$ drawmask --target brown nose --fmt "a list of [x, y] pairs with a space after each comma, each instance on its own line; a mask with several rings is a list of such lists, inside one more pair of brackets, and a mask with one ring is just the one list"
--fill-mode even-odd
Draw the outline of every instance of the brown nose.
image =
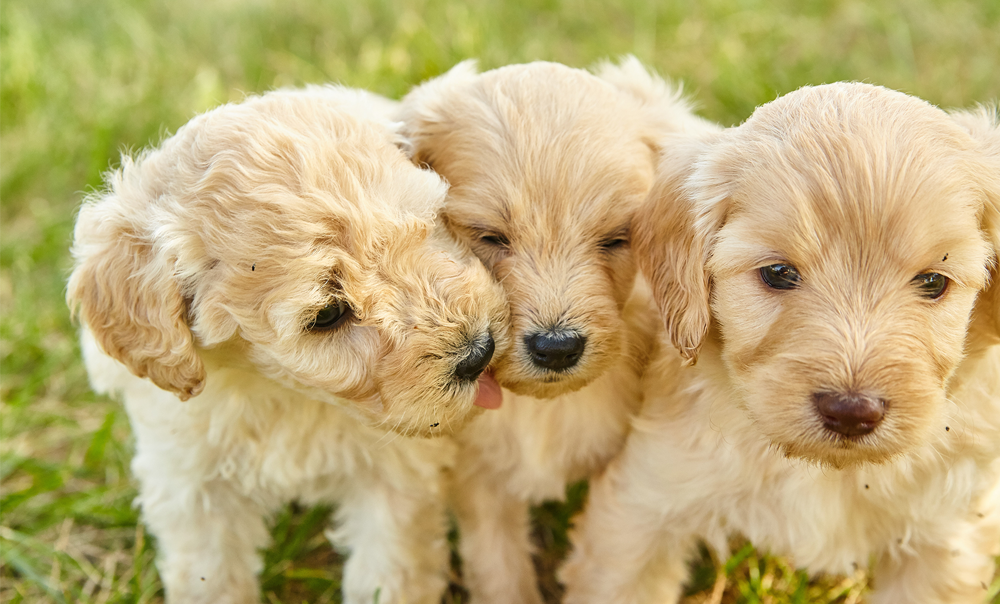
[[885, 401], [881, 399], [856, 393], [839, 393], [819, 392], [812, 395], [814, 404], [826, 429], [848, 437], [865, 435], [871, 433], [883, 419], [885, 412]]

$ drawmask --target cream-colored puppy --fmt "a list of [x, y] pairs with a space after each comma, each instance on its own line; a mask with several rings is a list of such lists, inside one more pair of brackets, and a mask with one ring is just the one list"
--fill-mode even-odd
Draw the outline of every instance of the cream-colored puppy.
[[1000, 294], [995, 257], [1000, 246], [1000, 131], [993, 111], [948, 114], [916, 98], [871, 85], [842, 83], [801, 89], [759, 108], [743, 126], [678, 147], [666, 158], [656, 188], [637, 223], [636, 249], [666, 321], [666, 339], [644, 382], [646, 401], [622, 454], [592, 486], [590, 503], [573, 536], [575, 550], [561, 574], [567, 585], [567, 604], [676, 603], [686, 578], [686, 561], [700, 537], [722, 553], [734, 531], [814, 572], [842, 573], [874, 565], [874, 603], [983, 603], [1000, 545], [1000, 346]]
[[497, 365], [496, 378], [507, 389], [500, 412], [481, 415], [458, 435], [460, 448], [451, 501], [460, 527], [464, 579], [474, 602], [526, 604], [541, 602], [531, 558], [529, 504], [564, 497], [566, 486], [601, 469], [620, 446], [639, 400], [638, 383], [655, 327], [644, 283], [634, 287], [636, 270], [629, 243], [633, 214], [652, 184], [660, 137], [666, 133], [712, 128], [691, 114], [685, 101], [666, 83], [648, 73], [634, 58], [617, 66], [603, 65], [597, 75], [551, 63], [516, 65], [478, 74], [470, 61], [415, 89], [403, 101], [404, 131], [413, 142], [414, 160], [441, 173], [452, 185], [443, 220], [470, 245], [507, 292], [511, 310], [513, 352]]
[[479, 377], [492, 355], [506, 349], [508, 317], [503, 295], [479, 261], [435, 220], [447, 190], [437, 174], [415, 168], [397, 146], [401, 141], [385, 118], [392, 104], [374, 95], [335, 87], [314, 87], [299, 91], [279, 91], [216, 109], [192, 120], [158, 148], [129, 159], [108, 178], [107, 189], [87, 198], [77, 221], [68, 299], [82, 316], [85, 359], [95, 389], [123, 397], [138, 443], [132, 467], [139, 480], [142, 515], [159, 544], [159, 567], [170, 603], [242, 603], [259, 601], [260, 548], [267, 546], [266, 516], [287, 500], [339, 503], [334, 543], [350, 551], [343, 582], [344, 601], [357, 604], [374, 602], [438, 603], [445, 585], [448, 562], [441, 470], [451, 463], [455, 447], [447, 440], [414, 439], [459, 427], [476, 405], [494, 407], [501, 392], [491, 377]]

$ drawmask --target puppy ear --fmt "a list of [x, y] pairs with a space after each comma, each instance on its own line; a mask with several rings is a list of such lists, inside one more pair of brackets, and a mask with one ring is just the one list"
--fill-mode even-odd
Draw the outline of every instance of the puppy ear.
[[724, 196], [709, 201], [707, 212], [698, 208], [702, 203], [697, 198], [701, 193], [689, 183], [695, 174], [698, 158], [708, 151], [719, 135], [710, 134], [695, 138], [670, 137], [663, 139], [665, 146], [658, 169], [657, 179], [647, 199], [637, 214], [632, 243], [640, 268], [650, 283], [655, 299], [665, 323], [667, 335], [683, 357], [691, 364], [695, 362], [710, 322], [710, 280], [706, 268], [712, 237], [725, 218]]
[[[73, 252], [76, 264], [68, 282], [67, 301], [74, 313], [79, 314], [104, 352], [122, 363], [135, 375], [149, 378], [160, 388], [174, 393], [183, 401], [202, 392], [206, 376], [204, 367], [194, 348], [193, 336], [184, 319], [186, 306], [174, 274], [174, 262], [160, 254], [145, 234], [138, 232], [141, 216], [130, 216], [128, 204], [114, 192], [87, 199], [80, 213], [75, 230]], [[120, 172], [112, 178], [117, 186], [121, 183]]]
[[982, 155], [983, 166], [976, 166], [976, 175], [982, 179], [982, 187], [985, 197], [985, 205], [982, 217], [982, 229], [994, 247], [994, 257], [988, 287], [978, 295], [969, 330], [974, 334], [986, 337], [989, 344], [1000, 343], [1000, 203], [1000, 107], [994, 106], [980, 106], [974, 110], [953, 112], [952, 116], [959, 125], [966, 129], [979, 144], [978, 152]]
[[434, 159], [431, 150], [436, 147], [430, 141], [435, 137], [449, 131], [449, 120], [445, 111], [447, 100], [456, 90], [473, 82], [478, 73], [476, 60], [466, 60], [456, 65], [446, 73], [421, 84], [409, 92], [402, 100], [397, 116], [402, 122], [400, 133], [410, 144], [407, 151], [414, 163], [433, 166]]

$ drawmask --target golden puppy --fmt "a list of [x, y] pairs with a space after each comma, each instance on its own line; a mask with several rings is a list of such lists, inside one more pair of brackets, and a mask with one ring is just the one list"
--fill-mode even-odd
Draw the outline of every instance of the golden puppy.
[[622, 454], [592, 486], [590, 503], [573, 537], [575, 550], [561, 575], [568, 587], [567, 604], [676, 603], [686, 578], [685, 562], [700, 538], [722, 553], [734, 531], [814, 572], [848, 572], [874, 564], [874, 603], [983, 603], [1000, 542], [1000, 301], [996, 257], [1000, 242], [1000, 129], [991, 110], [950, 115], [916, 98], [872, 85], [843, 83], [802, 89], [759, 108], [743, 126], [674, 148], [637, 223], [636, 249], [666, 322], [666, 341], [644, 380], [646, 400]]
[[500, 412], [482, 415], [459, 434], [459, 451], [451, 502], [460, 527], [464, 578], [475, 602], [530, 604], [541, 601], [531, 559], [528, 506], [543, 500], [563, 498], [567, 484], [597, 472], [619, 448], [639, 399], [637, 387], [655, 324], [643, 283], [634, 288], [636, 269], [629, 244], [633, 214], [652, 184], [660, 137], [671, 132], [712, 128], [692, 114], [678, 93], [631, 58], [618, 66], [604, 65], [597, 75], [551, 63], [516, 65], [478, 74], [470, 61], [412, 91], [402, 102], [404, 131], [412, 141], [415, 161], [439, 172], [452, 184], [443, 219], [472, 248], [506, 290], [511, 310], [513, 352], [496, 366], [496, 378], [508, 391]]
[[476, 258], [434, 221], [447, 191], [437, 175], [414, 167], [396, 145], [402, 142], [384, 117], [392, 104], [377, 96], [332, 86], [278, 92], [218, 108], [194, 119], [158, 148], [129, 159], [107, 179], [108, 189], [87, 198], [77, 221], [68, 299], [82, 316], [85, 359], [95, 389], [123, 397], [138, 442], [132, 468], [141, 482], [139, 504], [160, 549], [159, 567], [170, 602], [217, 604], [258, 602], [259, 549], [267, 545], [266, 515], [288, 500], [338, 502], [336, 543], [350, 551], [343, 582], [344, 602], [439, 603], [448, 566], [441, 471], [451, 463], [455, 448], [449, 441], [412, 439], [457, 428], [477, 405], [495, 408], [501, 390], [490, 377], [479, 377], [494, 353], [506, 349], [507, 312], [502, 293]]

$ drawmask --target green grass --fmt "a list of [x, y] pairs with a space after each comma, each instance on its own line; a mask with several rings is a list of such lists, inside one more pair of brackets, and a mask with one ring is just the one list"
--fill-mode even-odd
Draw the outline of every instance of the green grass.
[[[287, 0], [4, 0], [0, 5], [0, 391], [0, 602], [157, 602], [163, 597], [154, 564], [155, 544], [139, 524], [128, 465], [133, 445], [124, 412], [114, 403], [90, 393], [63, 298], [73, 217], [84, 191], [99, 185], [101, 172], [116, 164], [120, 150], [153, 144], [195, 114], [220, 103], [279, 86], [335, 81], [398, 97], [412, 85], [472, 56], [485, 68], [542, 58], [584, 67], [601, 58], [632, 52], [662, 73], [683, 80], [707, 117], [730, 125], [745, 119], [756, 105], [805, 84], [850, 79], [884, 84], [950, 107], [1000, 97], [1000, 4], [995, 1], [889, 0], [877, 4], [851, 0], [679, 0], [659, 3], [591, 0], [529, 0], [510, 5], [486, 0], [389, 2], [382, 0], [327, 1]], [[339, 602], [340, 559], [321, 535], [328, 510], [289, 508], [274, 520], [274, 546], [267, 552], [262, 584], [266, 602]], [[811, 579], [785, 562], [736, 542], [719, 594], [723, 602], [857, 602], [865, 590], [865, 576]], [[559, 594], [551, 573], [567, 549], [565, 527], [584, 490], [572, 488], [571, 505], [543, 505], [534, 515], [543, 587], [551, 598]], [[707, 601], [716, 586], [716, 568], [707, 556], [696, 563], [691, 602]], [[447, 599], [464, 601], [457, 582]], [[1000, 592], [1000, 577], [991, 585], [992, 598]]]

